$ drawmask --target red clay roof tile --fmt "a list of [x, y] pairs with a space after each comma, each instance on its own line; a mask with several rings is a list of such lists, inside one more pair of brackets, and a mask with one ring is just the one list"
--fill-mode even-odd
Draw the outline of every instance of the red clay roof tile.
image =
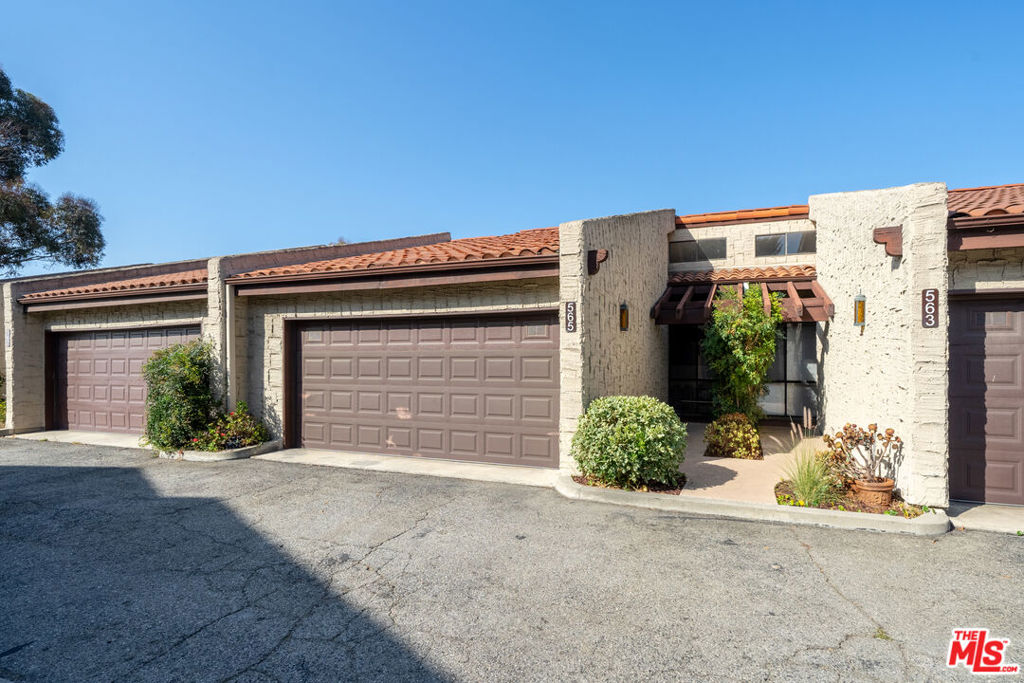
[[74, 287], [36, 292], [25, 295], [21, 300], [33, 300], [70, 297], [74, 296], [143, 290], [150, 290], [191, 285], [198, 285], [207, 283], [208, 274], [206, 268], [159, 275], [118, 280]]
[[809, 265], [749, 267], [740, 268], [722, 269], [711, 271], [674, 273], [669, 280], [669, 284], [689, 284], [719, 282], [739, 282], [812, 279], [817, 277], [815, 266]]
[[809, 210], [808, 205], [792, 205], [785, 206], [743, 210], [718, 212], [676, 216], [676, 225], [697, 225], [707, 223], [762, 220], [796, 218], [807, 217]]
[[954, 215], [983, 216], [1014, 214], [1024, 214], [1024, 183], [949, 190], [947, 203], [950, 213]]
[[401, 267], [425, 264], [452, 263], [518, 257], [553, 255], [558, 254], [558, 228], [541, 228], [521, 231], [510, 235], [467, 238], [429, 245], [286, 266], [259, 269], [233, 276], [237, 278], [250, 278], [301, 275]]

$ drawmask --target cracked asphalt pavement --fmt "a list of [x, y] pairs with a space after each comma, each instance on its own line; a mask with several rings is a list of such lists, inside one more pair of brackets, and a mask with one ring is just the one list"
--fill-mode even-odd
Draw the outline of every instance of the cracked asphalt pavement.
[[700, 518], [566, 500], [552, 490], [261, 461], [198, 463], [162, 461], [142, 451], [16, 440], [0, 438], [0, 678], [11, 681], [608, 680], [654, 679], [833, 680], [927, 680], [969, 677], [944, 665], [951, 629], [978, 625], [1010, 641], [1009, 660], [1024, 665], [1024, 538], [958, 531], [936, 539]]

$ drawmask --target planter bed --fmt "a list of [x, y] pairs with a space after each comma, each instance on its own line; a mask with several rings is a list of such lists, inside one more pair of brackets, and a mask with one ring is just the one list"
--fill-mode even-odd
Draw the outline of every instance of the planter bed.
[[909, 504], [900, 499], [894, 494], [892, 502], [884, 507], [867, 505], [856, 498], [851, 490], [845, 490], [838, 502], [816, 506], [809, 506], [797, 501], [790, 482], [784, 480], [775, 485], [776, 500], [779, 505], [785, 506], [815, 508], [838, 511], [881, 514], [912, 519], [932, 511], [928, 508]]
[[[642, 489], [638, 489], [634, 492], [669, 494], [670, 495], [680, 495], [685, 486], [686, 478], [682, 475], [680, 484], [676, 486], [670, 486], [660, 483], [651, 483]], [[582, 475], [572, 475], [572, 479], [578, 484], [598, 488], [627, 491], [629, 489], [623, 489], [619, 487], [611, 486], [601, 483], [591, 477]]]
[[280, 450], [283, 444], [282, 440], [278, 439], [247, 447], [218, 451], [199, 451], [189, 450], [167, 451], [157, 450], [158, 456], [165, 459], [205, 462], [221, 461], [248, 458], [265, 453]]

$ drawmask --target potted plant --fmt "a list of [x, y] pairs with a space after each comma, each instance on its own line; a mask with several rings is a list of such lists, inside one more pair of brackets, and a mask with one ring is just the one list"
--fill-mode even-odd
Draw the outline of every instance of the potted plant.
[[885, 475], [893, 460], [901, 452], [903, 443], [891, 427], [880, 433], [876, 424], [869, 424], [866, 430], [848, 422], [842, 430], [834, 435], [824, 435], [824, 440], [831, 452], [831, 460], [837, 470], [852, 483], [851, 488], [856, 498], [867, 505], [885, 507], [891, 504], [894, 480]]

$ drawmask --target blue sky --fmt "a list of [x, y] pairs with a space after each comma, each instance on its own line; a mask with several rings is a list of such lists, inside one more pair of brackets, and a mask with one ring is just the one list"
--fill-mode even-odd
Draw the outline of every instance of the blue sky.
[[1012, 36], [1024, 20], [1024, 3], [945, 2], [463, 2], [39, 2], [7, 3], [0, 26], [0, 61], [15, 84], [54, 105], [68, 140], [65, 154], [30, 177], [53, 194], [69, 190], [96, 199], [106, 219], [107, 265], [166, 260], [330, 242], [342, 236], [351, 242], [446, 230], [456, 237], [503, 233], [588, 217], [665, 207], [687, 213], [800, 203], [810, 194], [940, 180], [956, 187], [1024, 181], [1024, 42]]

